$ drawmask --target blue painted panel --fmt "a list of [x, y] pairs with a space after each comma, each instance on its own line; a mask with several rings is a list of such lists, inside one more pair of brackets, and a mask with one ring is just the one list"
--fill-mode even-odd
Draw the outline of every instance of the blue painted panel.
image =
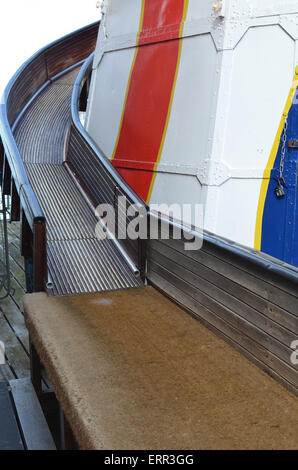
[[[298, 266], [298, 189], [297, 189], [296, 193], [296, 197], [294, 209], [295, 215], [295, 219], [293, 231], [293, 265]], [[297, 160], [296, 167], [296, 188], [298, 188], [298, 161]]]
[[284, 168], [284, 177], [286, 184], [284, 198], [278, 198], [275, 193], [275, 189], [278, 184], [279, 171], [281, 155], [282, 141], [280, 144], [271, 174], [264, 210], [263, 218], [261, 251], [267, 253], [292, 265], [298, 266], [298, 250], [297, 246], [298, 242], [297, 193], [297, 171], [298, 149], [288, 147], [288, 140], [298, 138], [298, 105], [294, 103], [289, 111], [286, 150]]

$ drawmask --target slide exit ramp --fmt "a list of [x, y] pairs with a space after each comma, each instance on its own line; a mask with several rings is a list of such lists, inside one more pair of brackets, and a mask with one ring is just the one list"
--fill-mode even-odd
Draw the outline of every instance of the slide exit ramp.
[[100, 219], [96, 216], [95, 209], [101, 203], [116, 204], [117, 196], [125, 196], [128, 204], [144, 204], [130, 189], [88, 137], [80, 123], [78, 115], [78, 101], [71, 103], [75, 80], [84, 60], [94, 51], [98, 29], [98, 22], [54, 42], [37, 53], [20, 68], [6, 88], [0, 114], [2, 143], [4, 148], [3, 168], [4, 180], [4, 194], [11, 194], [15, 220], [22, 220], [21, 248], [26, 264], [28, 290], [38, 292], [46, 289], [49, 294], [57, 295], [87, 293], [141, 286], [144, 275], [144, 248], [141, 241], [120, 241], [108, 237], [103, 240], [97, 239], [95, 231]]

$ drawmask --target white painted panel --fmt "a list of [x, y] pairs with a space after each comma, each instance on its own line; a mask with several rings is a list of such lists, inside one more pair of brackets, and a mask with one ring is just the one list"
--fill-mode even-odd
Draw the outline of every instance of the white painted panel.
[[97, 70], [92, 72], [95, 73], [93, 88], [93, 93], [90, 105], [87, 130], [97, 144], [108, 158], [112, 157], [113, 152], [119, 129], [125, 99], [126, 91], [135, 51], [135, 48], [121, 50], [105, 54]]
[[[216, 222], [214, 226], [207, 228], [219, 235], [249, 247], [254, 247], [254, 242], [255, 228], [257, 207], [261, 184], [261, 180], [252, 180], [232, 179], [222, 186], [217, 188], [212, 189], [218, 192], [216, 214]], [[208, 204], [207, 208], [207, 212], [212, 214], [215, 209], [212, 204]], [[206, 216], [206, 221], [210, 218]]]
[[[165, 203], [169, 205], [174, 204], [189, 204], [193, 206], [204, 202], [202, 199], [203, 195], [201, 186], [196, 178], [197, 177], [173, 174], [159, 173], [156, 178], [150, 204], [160, 204]], [[187, 217], [184, 222], [194, 224], [194, 210], [192, 210], [192, 217], [190, 221]]]
[[161, 163], [178, 163], [198, 168], [199, 164], [206, 156], [210, 122], [210, 117], [212, 113], [212, 106], [214, 98], [218, 85], [216, 82], [216, 72], [217, 52], [210, 34], [189, 38], [183, 39], [183, 45], [180, 65], [169, 124], [161, 159]]
[[298, 13], [298, 7], [297, 0], [249, 0], [249, 2], [246, 0], [241, 0], [241, 2], [249, 3], [251, 6], [253, 15], [259, 16], [260, 15], [270, 15], [274, 14], [274, 15], [294, 13]]
[[[119, 36], [126, 34], [137, 33], [139, 29], [140, 18], [141, 12], [142, 0], [105, 0], [107, 7], [107, 13], [105, 23], [106, 31], [109, 38]], [[189, 0], [188, 12], [186, 20], [189, 21], [200, 19], [204, 19], [216, 16], [213, 10], [213, 6], [216, 1], [214, 0]]]
[[[267, 16], [296, 13], [298, 13], [297, 0], [221, 0], [224, 5], [225, 16], [230, 19], [234, 19], [239, 20], [239, 17], [253, 18], [254, 17]], [[197, 0], [190, 0], [195, 2]], [[211, 3], [215, 3], [215, 1]]]
[[236, 48], [233, 60], [232, 87], [229, 115], [225, 116], [228, 121], [224, 159], [231, 168], [265, 168], [270, 154], [294, 75], [294, 43], [288, 35], [278, 26], [254, 28], [248, 31]]
[[[260, 15], [267, 9], [272, 15], [293, 7], [293, 2], [230, 0], [225, 1], [227, 20], [219, 20], [221, 27], [215, 34], [214, 24], [217, 20], [212, 12], [213, 1], [190, 0], [187, 19], [188, 25], [194, 25], [193, 34], [203, 18], [201, 31], [212, 30], [213, 38], [207, 33], [184, 39], [180, 66], [170, 119], [159, 170], [172, 169], [176, 174], [158, 172], [150, 203], [204, 203], [206, 229], [247, 246], [253, 246], [256, 216], [262, 176], [269, 157], [293, 78], [297, 55], [294, 42], [284, 29], [277, 25], [264, 26], [276, 19], [264, 18], [245, 20], [244, 16]], [[94, 85], [90, 105], [88, 131], [109, 158], [112, 154], [118, 133], [128, 80], [134, 54], [134, 48], [119, 50], [116, 41], [112, 44], [116, 51], [105, 54], [94, 77]], [[140, 1], [136, 0], [121, 0], [110, 0], [110, 15], [105, 19], [109, 37], [129, 33], [135, 36], [139, 26]], [[204, 172], [204, 182], [209, 185], [202, 187], [197, 177], [180, 174], [188, 169], [195, 172], [198, 167]], [[217, 53], [214, 43], [214, 37], [231, 49]], [[215, 186], [231, 175], [239, 179], [229, 179], [220, 186]], [[251, 24], [263, 24], [263, 26], [250, 27]], [[288, 19], [295, 23], [296, 16]]]
[[139, 29], [141, 13], [142, 0], [105, 0], [107, 3], [107, 13], [104, 21], [107, 35], [108, 38], [110, 38], [127, 34], [137, 33]]
[[219, 188], [214, 186], [202, 186], [202, 200], [204, 201], [205, 207], [204, 229], [216, 235], [217, 223], [218, 202], [219, 196]]
[[186, 20], [189, 21], [206, 18], [211, 18], [209, 17], [214, 16], [213, 7], [214, 3], [216, 3], [215, 0], [189, 0], [188, 14]]

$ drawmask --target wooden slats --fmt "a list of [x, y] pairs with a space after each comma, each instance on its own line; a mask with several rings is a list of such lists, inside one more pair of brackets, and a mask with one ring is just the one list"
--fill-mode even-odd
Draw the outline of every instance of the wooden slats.
[[[238, 263], [231, 263], [231, 253], [226, 254], [226, 258], [224, 259], [205, 251], [205, 244], [202, 250], [192, 251], [184, 251], [184, 244], [178, 240], [170, 240], [167, 244], [184, 255], [187, 261], [190, 258], [206, 266], [222, 275], [224, 277], [231, 280], [256, 294], [260, 297], [280, 307], [298, 317], [298, 301], [297, 297], [265, 281], [258, 276], [245, 269], [245, 264], [242, 269], [238, 267], [240, 263], [240, 258]], [[259, 272], [259, 269], [256, 265], [256, 271]]]
[[48, 77], [50, 78], [76, 63], [84, 59], [90, 55], [95, 48], [98, 31], [98, 22], [68, 37], [64, 38], [56, 43], [45, 52], [45, 57]]
[[24, 107], [40, 87], [44, 84], [47, 79], [47, 73], [44, 55], [42, 54], [35, 57], [21, 72], [13, 84], [8, 97], [6, 105], [7, 107], [7, 115], [9, 123], [12, 126], [18, 116]]
[[0, 431], [0, 450], [23, 450], [24, 448], [18, 427], [9, 393], [6, 383], [0, 382], [0, 424], [1, 422]]
[[[5, 343], [5, 349], [7, 360], [7, 364], [1, 366], [0, 379], [6, 381], [21, 377], [29, 377], [30, 373], [29, 354], [29, 342], [27, 329], [26, 329], [22, 312], [22, 298], [25, 292], [25, 276], [23, 259], [20, 254], [19, 241], [20, 223], [8, 223], [9, 252], [9, 257], [11, 277], [12, 293], [10, 296], [0, 302], [0, 340]], [[0, 254], [2, 249], [0, 246]]]
[[65, 37], [55, 43], [47, 50], [43, 50], [33, 58], [28, 60], [16, 78], [9, 92], [6, 104], [9, 124], [12, 126], [18, 116], [28, 102], [47, 80], [90, 55], [95, 47], [98, 29], [98, 23]]
[[22, 345], [19, 341], [14, 331], [8, 323], [2, 313], [0, 313], [0, 324], [1, 340], [5, 345], [5, 352], [8, 359], [8, 364], [12, 369], [17, 378], [25, 378], [30, 376], [30, 366], [29, 357], [24, 349]]
[[1, 301], [1, 309], [3, 313], [3, 316], [6, 321], [7, 322], [25, 351], [26, 351], [27, 355], [29, 354], [29, 342], [27, 330], [25, 326], [24, 317], [22, 313], [16, 304], [10, 296], [4, 300]]
[[289, 291], [284, 289], [284, 284], [279, 288], [276, 279], [272, 283], [270, 275], [264, 274], [262, 279], [262, 270], [256, 265], [256, 273], [254, 277], [253, 266], [250, 262], [247, 272], [242, 258], [230, 254], [209, 244], [204, 244], [202, 250], [189, 252], [184, 250], [184, 242], [177, 240], [150, 241], [148, 252], [148, 278], [151, 283], [160, 289], [214, 330], [214, 329], [261, 367], [298, 395], [298, 367], [291, 363], [292, 350], [291, 345], [298, 337], [298, 298]]
[[[102, 160], [96, 152], [88, 143], [74, 125], [72, 125], [70, 133], [69, 143], [67, 153], [67, 162], [71, 171], [78, 176], [80, 185], [88, 196], [95, 208], [100, 204], [111, 204], [115, 209], [118, 214], [118, 210], [115, 206], [115, 202], [117, 202], [117, 197], [125, 197], [127, 205], [136, 204], [137, 201], [132, 199], [119, 184], [114, 178], [108, 167], [109, 163]], [[128, 238], [121, 241], [131, 258], [142, 272], [142, 266], [140, 266], [140, 245], [139, 240], [132, 240]], [[119, 210], [122, 215], [124, 228], [125, 230], [129, 220], [124, 209]]]
[[56, 448], [51, 435], [45, 418], [32, 384], [30, 379], [21, 379], [10, 381], [10, 386], [19, 421], [21, 426], [27, 450], [56, 450]]
[[[262, 297], [242, 284], [240, 276], [231, 278], [223, 268], [217, 266], [216, 260], [202, 252], [198, 253], [192, 252], [193, 256], [187, 256], [186, 252], [180, 252], [176, 250], [177, 244], [171, 241], [171, 246], [152, 241], [151, 244], [150, 259], [159, 261], [160, 256], [167, 259], [162, 259], [162, 265], [166, 265], [167, 261], [171, 267], [170, 272], [176, 269], [185, 268], [189, 273], [187, 278], [193, 278], [195, 285], [199, 282], [200, 289], [207, 288], [207, 294], [213, 292], [213, 295], [223, 304], [227, 298], [228, 307], [230, 301], [238, 303], [241, 302], [241, 311], [245, 310], [251, 313], [253, 309], [260, 313], [264, 316], [265, 320], [269, 319], [294, 333], [298, 336], [298, 322], [296, 316], [278, 306]], [[200, 278], [195, 282], [196, 276]]]
[[[297, 282], [291, 282], [290, 280], [283, 277], [272, 271], [271, 269], [263, 268], [255, 264], [253, 257], [251, 259], [243, 257], [239, 257], [236, 252], [234, 253], [230, 252], [228, 260], [224, 248], [220, 249], [211, 243], [204, 242], [203, 251], [224, 261], [227, 261], [234, 266], [252, 275], [256, 279], [265, 281], [278, 289], [286, 292], [298, 298], [297, 286]], [[273, 258], [266, 254], [247, 249], [247, 253], [250, 254], [255, 253], [256, 257], [261, 258], [267, 265], [272, 264]], [[274, 262], [277, 268], [281, 268], [283, 267], [296, 276], [297, 276], [297, 269], [277, 259]], [[243, 252], [245, 253], [245, 247]]]
[[4, 365], [0, 365], [0, 383], [3, 382], [7, 383], [10, 381], [8, 380], [12, 380], [15, 378], [10, 368], [7, 364], [2, 364]]

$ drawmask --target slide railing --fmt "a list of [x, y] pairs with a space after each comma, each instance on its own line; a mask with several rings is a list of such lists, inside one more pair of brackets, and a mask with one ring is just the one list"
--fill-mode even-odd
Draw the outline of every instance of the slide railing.
[[[101, 204], [109, 204], [114, 208], [115, 214], [115, 231], [117, 236], [119, 228], [125, 233], [127, 233], [127, 228], [132, 219], [127, 215], [128, 208], [132, 206], [141, 211], [141, 207], [146, 215], [148, 208], [144, 202], [129, 186], [89, 136], [82, 125], [79, 116], [79, 105], [82, 91], [92, 71], [93, 53], [81, 69], [74, 86], [71, 109], [72, 113], [72, 119], [67, 152], [66, 161], [70, 171], [77, 176], [80, 185], [93, 205], [95, 209]], [[133, 240], [128, 237], [119, 240], [133, 262], [138, 268], [143, 281], [145, 277], [146, 259], [146, 240]]]
[[[0, 132], [4, 150], [3, 166], [4, 170], [4, 192], [13, 196], [21, 208], [21, 214], [26, 219], [22, 226], [22, 254], [26, 257], [27, 251], [31, 249], [34, 255], [33, 266], [33, 291], [42, 291], [47, 281], [46, 260], [46, 220], [28, 179], [25, 168], [14, 138], [14, 130], [24, 113], [41, 92], [55, 79], [75, 66], [84, 63], [85, 59], [89, 57], [81, 71], [74, 87], [72, 103], [71, 123], [65, 165], [71, 173], [77, 177], [83, 194], [87, 193], [95, 209], [100, 204], [114, 204], [117, 214], [118, 210], [117, 203], [119, 195], [126, 198], [127, 207], [133, 204], [145, 206], [143, 202], [133, 192], [90, 138], [81, 125], [78, 115], [78, 102], [80, 94], [86, 75], [90, 72], [92, 56], [96, 42], [99, 23], [95, 23], [70, 34], [40, 50], [19, 69], [6, 87], [0, 110]], [[143, 280], [145, 275], [145, 241], [121, 240], [120, 250], [129, 263], [135, 264]], [[28, 228], [32, 231], [32, 240], [28, 242]], [[130, 223], [127, 217], [126, 224]]]
[[2, 162], [3, 174], [3, 195], [12, 195], [12, 205], [21, 208], [22, 226], [21, 240], [22, 244], [22, 253], [25, 257], [28, 251], [32, 250], [34, 255], [33, 266], [33, 291], [42, 291], [47, 280], [46, 243], [46, 221], [35, 194], [29, 182], [23, 162], [14, 138], [14, 129], [25, 111], [42, 90], [56, 77], [70, 68], [80, 63], [89, 56], [94, 49], [96, 43], [99, 23], [94, 23], [62, 38], [43, 48], [21, 66], [6, 87], [0, 108], [0, 130], [1, 140], [4, 150], [4, 157]]

